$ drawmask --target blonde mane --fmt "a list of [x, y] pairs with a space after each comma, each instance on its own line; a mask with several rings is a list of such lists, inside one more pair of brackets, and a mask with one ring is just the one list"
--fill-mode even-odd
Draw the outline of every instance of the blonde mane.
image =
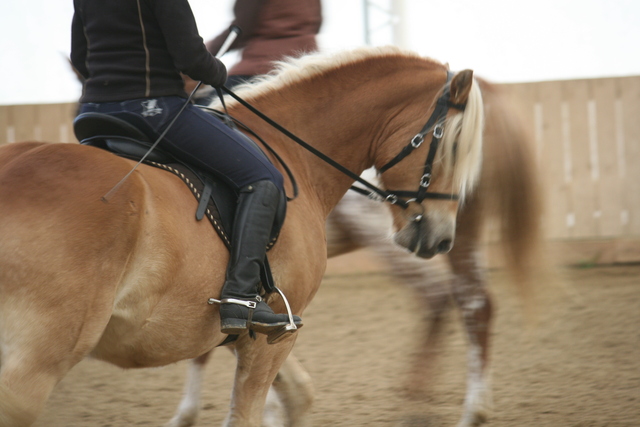
[[[371, 47], [367, 46], [335, 53], [318, 52], [298, 57], [290, 57], [275, 63], [273, 70], [267, 74], [253, 78], [250, 82], [238, 85], [234, 90], [242, 98], [251, 99], [296, 83], [323, 74], [328, 71], [375, 57], [400, 56], [425, 59], [414, 52], [402, 49], [396, 46], [389, 46]], [[215, 107], [220, 104], [217, 99], [210, 107]], [[232, 104], [234, 100], [230, 100], [228, 104]]]
[[440, 155], [438, 161], [442, 162], [444, 174], [453, 174], [453, 186], [459, 193], [461, 200], [475, 187], [479, 178], [482, 164], [482, 139], [484, 124], [484, 112], [482, 96], [478, 83], [474, 78], [464, 113], [463, 111], [447, 119], [445, 130], [441, 145]]

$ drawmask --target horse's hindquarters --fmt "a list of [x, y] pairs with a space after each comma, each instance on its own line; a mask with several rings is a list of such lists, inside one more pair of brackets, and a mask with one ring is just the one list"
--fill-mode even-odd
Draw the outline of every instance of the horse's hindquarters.
[[7, 160], [0, 165], [0, 298], [0, 336], [2, 352], [1, 389], [3, 394], [11, 395], [24, 409], [7, 402], [0, 412], [0, 418], [16, 410], [28, 419], [37, 414], [55, 384], [94, 347], [109, 319], [117, 285], [135, 241], [140, 220], [137, 202], [141, 194], [135, 187], [135, 177], [107, 204], [100, 200], [124, 168], [117, 168], [108, 154], [72, 144], [16, 144], [0, 150], [0, 158]]

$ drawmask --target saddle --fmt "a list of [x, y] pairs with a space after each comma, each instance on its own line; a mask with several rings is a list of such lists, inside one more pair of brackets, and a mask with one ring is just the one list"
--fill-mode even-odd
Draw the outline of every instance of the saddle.
[[[74, 133], [81, 144], [103, 149], [125, 158], [138, 161], [147, 155], [143, 163], [171, 172], [180, 178], [188, 187], [198, 202], [195, 214], [196, 220], [200, 221], [206, 216], [228, 249], [231, 247], [233, 225], [238, 195], [236, 191], [216, 176], [202, 171], [177, 159], [173, 156], [157, 147], [148, 152], [153, 144], [150, 137], [140, 129], [126, 121], [107, 114], [89, 112], [78, 115], [74, 121]], [[264, 293], [270, 293], [276, 290], [268, 261], [266, 256], [261, 268], [261, 281]], [[275, 244], [281, 224], [284, 220], [284, 215], [278, 215], [274, 233], [267, 249], [268, 251]]]

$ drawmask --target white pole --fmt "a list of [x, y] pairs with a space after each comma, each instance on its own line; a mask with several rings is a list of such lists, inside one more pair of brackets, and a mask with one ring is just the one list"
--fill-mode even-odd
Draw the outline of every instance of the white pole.
[[365, 44], [367, 45], [371, 45], [370, 22], [370, 17], [369, 13], [370, 13], [368, 0], [363, 0], [363, 8], [364, 30], [364, 36]]
[[408, 23], [408, 17], [407, 13], [406, 0], [392, 0], [392, 7], [393, 39], [393, 44], [402, 48], [409, 48]]

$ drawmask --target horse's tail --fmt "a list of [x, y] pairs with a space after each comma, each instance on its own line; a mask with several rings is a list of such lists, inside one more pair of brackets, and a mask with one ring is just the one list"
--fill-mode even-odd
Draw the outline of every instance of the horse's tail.
[[544, 280], [543, 276], [550, 272], [544, 253], [543, 217], [544, 205], [541, 180], [537, 168], [536, 156], [532, 132], [527, 129], [519, 113], [513, 104], [500, 89], [485, 82], [481, 82], [486, 111], [484, 150], [485, 159], [480, 186], [481, 196], [489, 218], [495, 219], [499, 229], [499, 246], [503, 256], [504, 266], [525, 297], [531, 296], [532, 285], [535, 281]]

